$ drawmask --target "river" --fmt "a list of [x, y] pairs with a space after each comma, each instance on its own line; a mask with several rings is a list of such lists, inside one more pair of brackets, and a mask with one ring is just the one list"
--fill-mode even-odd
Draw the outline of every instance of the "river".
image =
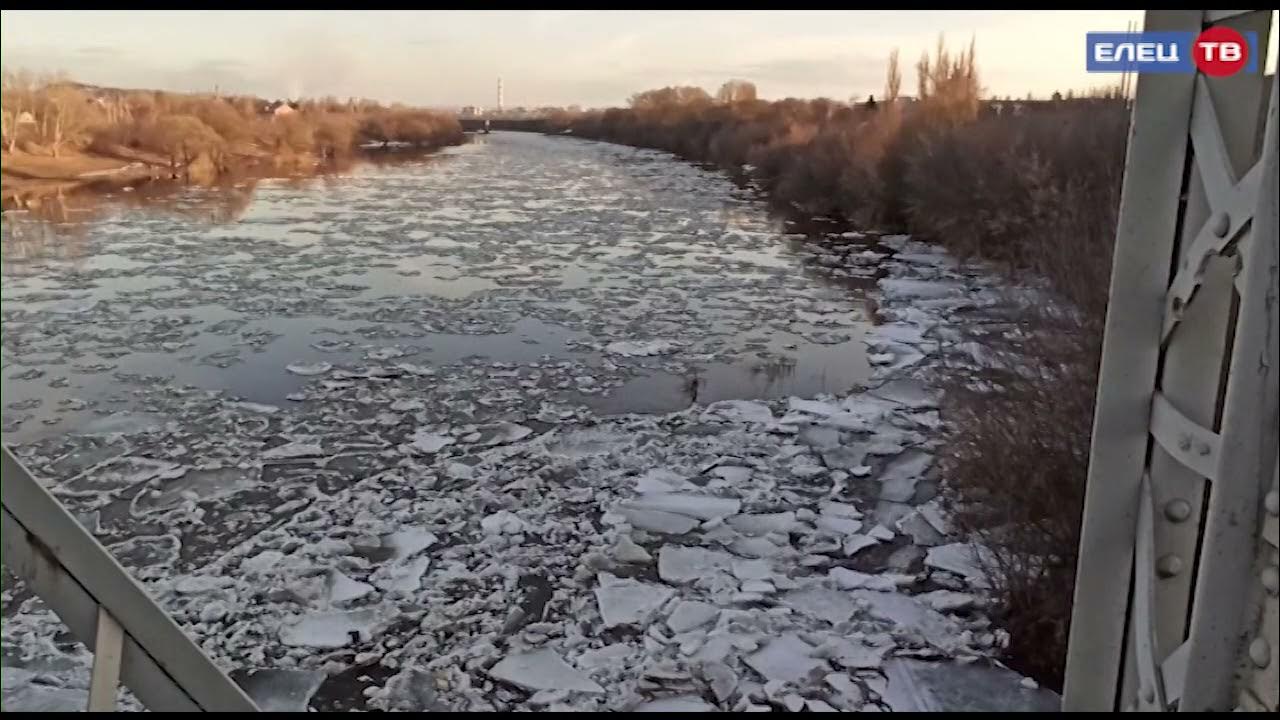
[[[859, 337], [867, 318], [862, 299], [867, 280], [816, 263], [802, 233], [791, 233], [749, 190], [665, 154], [557, 137], [499, 132], [419, 161], [364, 166], [348, 174], [298, 182], [264, 182], [251, 189], [192, 190], [150, 203], [101, 207], [86, 220], [73, 213], [61, 224], [13, 213], [6, 222], [4, 252], [4, 429], [18, 442], [72, 430], [104, 411], [135, 409], [178, 386], [215, 390], [255, 403], [286, 404], [314, 378], [288, 372], [288, 365], [359, 370], [375, 359], [430, 366], [442, 375], [471, 377], [502, 364], [512, 366], [465, 390], [472, 400], [519, 394], [530, 400], [581, 403], [603, 413], [671, 411], [699, 401], [843, 392], [867, 376], [867, 364]], [[430, 403], [448, 406], [462, 387], [440, 382]], [[631, 356], [605, 350], [616, 341], [637, 342]]]
[[[1044, 704], [1014, 673], [986, 664], [1007, 640], [982, 611], [987, 593], [974, 546], [954, 541], [938, 501], [939, 393], [928, 373], [944, 347], [961, 352], [960, 369], [982, 350], [954, 328], [967, 311], [991, 306], [995, 281], [906, 236], [878, 237], [773, 215], [755, 190], [666, 154], [562, 137], [496, 133], [425, 158], [361, 165], [345, 173], [141, 198], [144, 188], [49, 213], [5, 213], [3, 242], [3, 384], [5, 441], [215, 661], [232, 673], [264, 708], [302, 710], [797, 710], [920, 709], [919, 686], [962, 681], [971, 696]], [[5, 707], [83, 708], [91, 658], [22, 583], [6, 576], [3, 594]]]

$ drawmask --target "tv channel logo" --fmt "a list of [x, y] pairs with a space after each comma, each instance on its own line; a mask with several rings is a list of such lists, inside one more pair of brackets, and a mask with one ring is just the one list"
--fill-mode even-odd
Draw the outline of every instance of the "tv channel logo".
[[1174, 31], [1164, 32], [1091, 32], [1086, 35], [1087, 71], [1093, 73], [1193, 73], [1198, 70], [1206, 75], [1217, 77], [1229, 76], [1241, 72], [1256, 73], [1258, 66], [1257, 53], [1258, 41], [1256, 32], [1241, 32], [1222, 26], [1207, 29], [1199, 33]]

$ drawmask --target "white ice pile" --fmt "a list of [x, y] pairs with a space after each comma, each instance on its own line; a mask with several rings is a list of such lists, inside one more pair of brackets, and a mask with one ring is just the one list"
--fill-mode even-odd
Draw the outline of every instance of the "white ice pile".
[[[548, 403], [541, 411], [481, 416], [489, 396], [457, 401], [452, 422], [431, 415], [416, 383], [435, 382], [429, 374], [342, 376], [314, 366], [289, 366], [354, 396], [362, 412], [334, 420], [348, 435], [321, 435], [322, 419], [289, 424], [290, 412], [259, 414], [264, 429], [227, 461], [236, 478], [261, 478], [252, 486], [202, 502], [135, 506], [150, 536], [177, 538], [181, 549], [133, 568], [170, 613], [224, 667], [292, 671], [278, 704], [296, 707], [312, 695], [345, 692], [355, 705], [372, 709], [691, 711], [720, 710], [848, 711], [902, 709], [912, 697], [894, 663], [928, 662], [939, 668], [986, 661], [1008, 638], [988, 619], [978, 552], [953, 535], [937, 503], [938, 396], [924, 373], [955, 313], [975, 304], [975, 279], [938, 252], [904, 238], [888, 238], [880, 311], [886, 321], [865, 333], [871, 351], [892, 356], [875, 366], [867, 388], [842, 396], [720, 401], [664, 415], [595, 416]], [[3, 624], [5, 646], [33, 656], [66, 654], [53, 644], [61, 626], [51, 614], [28, 601]], [[140, 485], [158, 489], [175, 479], [150, 465], [123, 473], [107, 495]], [[619, 341], [605, 347], [607, 354], [647, 357], [670, 351], [671, 341]]]

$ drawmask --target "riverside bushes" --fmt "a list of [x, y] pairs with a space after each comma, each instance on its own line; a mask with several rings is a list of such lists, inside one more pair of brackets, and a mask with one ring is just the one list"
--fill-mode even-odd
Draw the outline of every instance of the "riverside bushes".
[[86, 151], [106, 156], [137, 150], [166, 159], [171, 166], [189, 165], [198, 157], [207, 157], [218, 167], [263, 159], [330, 158], [349, 154], [361, 143], [399, 143], [427, 149], [459, 143], [464, 139], [461, 127], [453, 115], [402, 106], [385, 107], [368, 101], [309, 100], [283, 105], [252, 97], [93, 88], [58, 79], [41, 79], [22, 73], [5, 73], [3, 80], [3, 149], [10, 153], [23, 149], [58, 157], [61, 153]]

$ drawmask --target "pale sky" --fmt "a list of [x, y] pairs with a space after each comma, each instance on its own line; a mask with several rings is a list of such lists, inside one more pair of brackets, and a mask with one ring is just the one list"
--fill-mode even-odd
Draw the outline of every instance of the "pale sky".
[[713, 92], [727, 78], [754, 80], [763, 98], [827, 96], [840, 99], [881, 93], [887, 56], [894, 47], [902, 49], [904, 94], [915, 93], [914, 60], [943, 33], [954, 48], [976, 39], [981, 82], [988, 94], [1021, 96], [1110, 84], [1115, 77], [1085, 73], [1084, 38], [1086, 31], [1124, 30], [1129, 20], [1141, 21], [1142, 11], [248, 11], [5, 11], [0, 22], [0, 60], [6, 69], [60, 70], [85, 83], [125, 87], [253, 93], [264, 96], [357, 96], [429, 106], [494, 105], [496, 78], [504, 78], [506, 106], [569, 105], [602, 106], [623, 104], [633, 92], [673, 84], [697, 84]]

